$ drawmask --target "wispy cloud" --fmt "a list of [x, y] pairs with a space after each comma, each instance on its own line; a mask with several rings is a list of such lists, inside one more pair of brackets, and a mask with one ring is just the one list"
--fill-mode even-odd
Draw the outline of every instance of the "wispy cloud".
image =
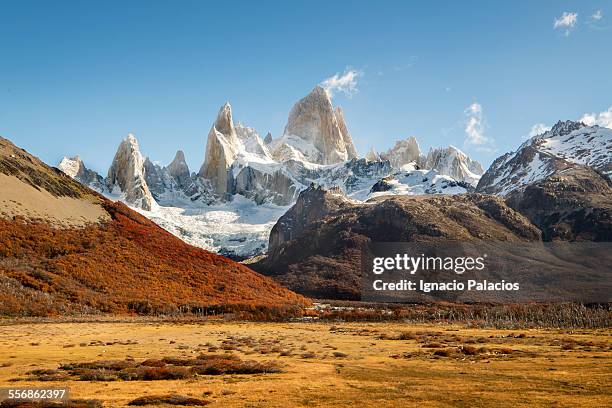
[[482, 106], [476, 102], [465, 108], [465, 115], [468, 117], [464, 129], [467, 136], [465, 142], [466, 144], [473, 145], [481, 145], [486, 143], [487, 139], [484, 134], [485, 129], [483, 115]]
[[594, 21], [598, 21], [602, 19], [603, 18], [603, 14], [602, 10], [597, 10], [591, 17], [592, 20]]
[[522, 138], [525, 139], [523, 140], [529, 139], [542, 134], [547, 131], [548, 131], [552, 128], [551, 127], [543, 123], [535, 123], [531, 128], [530, 132]]
[[465, 109], [464, 113], [466, 117], [464, 125], [464, 129], [466, 136], [464, 143], [464, 148], [469, 149], [473, 147], [478, 153], [491, 154], [497, 152], [494, 139], [490, 137], [486, 136], [485, 132], [487, 127], [482, 105], [477, 102], [474, 102]]
[[589, 126], [598, 125], [602, 127], [612, 128], [612, 105], [608, 110], [598, 113], [588, 113], [583, 115], [579, 120]]
[[338, 73], [324, 80], [320, 84], [326, 91], [330, 97], [333, 97], [334, 93], [341, 92], [350, 97], [358, 92], [357, 84], [357, 80], [364, 75], [363, 71], [347, 68], [342, 74]]
[[561, 16], [555, 19], [553, 27], [555, 29], [565, 29], [565, 35], [568, 37], [571, 31], [576, 25], [578, 21], [578, 14], [575, 12], [564, 12]]

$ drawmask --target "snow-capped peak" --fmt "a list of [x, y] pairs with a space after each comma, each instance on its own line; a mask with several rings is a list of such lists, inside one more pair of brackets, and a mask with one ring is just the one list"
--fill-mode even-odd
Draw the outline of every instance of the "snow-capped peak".
[[393, 168], [398, 169], [402, 168], [405, 164], [416, 163], [423, 167], [425, 158], [422, 154], [418, 143], [415, 137], [413, 136], [406, 139], [396, 141], [394, 146], [386, 152], [380, 154], [382, 159], [388, 160]]
[[585, 165], [596, 169], [611, 177], [612, 169], [612, 129], [604, 128], [597, 126], [588, 126], [581, 122], [567, 121], [559, 121], [552, 129], [525, 142], [516, 151], [508, 153], [496, 159], [481, 179], [477, 187], [478, 191], [494, 194], [505, 195], [514, 190], [528, 184], [544, 179], [558, 170], [576, 164]]
[[81, 159], [78, 155], [73, 157], [63, 157], [58, 166], [59, 169], [72, 178], [76, 178], [83, 163]]
[[480, 177], [484, 172], [482, 165], [478, 162], [470, 158], [463, 152], [455, 146], [450, 145], [446, 148], [429, 149], [425, 166], [428, 169], [433, 169], [442, 174], [450, 176], [457, 180], [464, 181], [474, 186], [477, 184]]
[[574, 131], [582, 128], [586, 126], [585, 123], [568, 120], [566, 121], [559, 121], [551, 128], [550, 133], [557, 136], [563, 136], [568, 134]]

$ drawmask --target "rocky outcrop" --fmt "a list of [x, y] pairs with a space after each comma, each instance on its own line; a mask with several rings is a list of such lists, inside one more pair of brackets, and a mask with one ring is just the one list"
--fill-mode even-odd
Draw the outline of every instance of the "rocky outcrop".
[[269, 131], [264, 138], [264, 142], [267, 146], [268, 145], [273, 141], [272, 135]]
[[480, 180], [477, 187], [477, 191], [490, 194], [506, 195], [516, 189], [543, 180], [556, 172], [570, 167], [574, 164], [589, 166], [609, 177], [612, 177], [612, 129], [603, 128], [598, 126], [587, 126], [580, 122], [566, 121], [559, 121], [551, 130], [526, 141], [516, 151], [508, 153], [496, 159]]
[[365, 156], [364, 158], [369, 161], [378, 161], [382, 160], [380, 156], [374, 147], [372, 147]]
[[333, 164], [352, 159], [357, 156], [355, 147], [344, 120], [342, 111], [334, 108], [327, 92], [318, 85], [310, 94], [296, 103], [290, 112], [287, 124], [282, 137], [273, 143], [274, 149], [273, 153], [277, 160], [282, 161], [291, 159], [302, 160], [318, 164]]
[[87, 168], [79, 156], [78, 155], [73, 157], [64, 157], [60, 162], [58, 166], [59, 169], [69, 176], [83, 184], [89, 186], [99, 192], [104, 192], [106, 185], [103, 177], [96, 172]]
[[507, 195], [506, 201], [510, 207], [523, 214], [542, 231], [544, 239], [548, 241], [556, 240], [579, 241], [612, 241], [612, 183], [608, 177], [588, 167], [579, 165], [571, 165], [556, 171], [551, 175], [526, 186], [514, 190]]
[[147, 157], [145, 160], [145, 180], [156, 202], [161, 205], [170, 206], [180, 206], [186, 203], [199, 202], [203, 204], [211, 204], [214, 200], [214, 194], [208, 180], [202, 179], [195, 174], [190, 174], [183, 152], [179, 150], [170, 164], [164, 167], [152, 162]]
[[295, 204], [280, 218], [271, 231], [269, 241], [269, 253], [271, 258], [276, 257], [278, 252], [283, 244], [300, 236], [307, 227], [317, 221], [322, 219], [330, 213], [350, 204], [350, 200], [337, 188], [328, 190], [323, 189], [322, 187], [311, 184], [309, 187], [301, 192]]
[[474, 186], [476, 186], [480, 177], [484, 172], [482, 165], [478, 162], [470, 158], [459, 149], [451, 145], [446, 148], [429, 149], [425, 164], [425, 168], [435, 170], [442, 174], [452, 177], [456, 180], [466, 182]]
[[360, 299], [361, 278], [360, 261], [362, 248], [370, 242], [423, 242], [448, 241], [475, 242], [484, 241], [520, 242], [540, 240], [540, 231], [523, 216], [510, 208], [500, 198], [475, 194], [451, 196], [409, 196], [381, 197], [365, 203], [352, 202], [339, 194], [311, 187], [300, 194], [297, 202], [276, 224], [270, 237], [269, 253], [266, 258], [252, 265], [256, 270], [269, 275], [293, 290], [318, 298]]
[[231, 184], [231, 190], [232, 194], [239, 194], [254, 201], [258, 204], [262, 204], [266, 202], [271, 202], [278, 205], [288, 205], [293, 202], [299, 190], [299, 186], [287, 172], [280, 169], [271, 172], [261, 171], [250, 166], [246, 166], [240, 170], [232, 179]]
[[185, 156], [182, 150], [178, 150], [172, 162], [165, 168], [170, 176], [174, 178], [180, 185], [185, 184], [186, 181], [190, 179], [190, 171], [188, 166], [186, 162]]
[[128, 134], [128, 136], [120, 143], [107, 176], [107, 183], [111, 191], [115, 192], [120, 191], [125, 201], [144, 210], [150, 211], [156, 204], [145, 180], [145, 161], [140, 152], [137, 140], [132, 134]]
[[425, 158], [422, 153], [415, 137], [411, 137], [407, 139], [396, 141], [395, 146], [386, 152], [381, 154], [380, 157], [389, 161], [394, 169], [400, 169], [405, 165], [412, 163], [415, 163], [418, 168], [425, 168]]
[[204, 163], [200, 169], [199, 176], [209, 180], [216, 193], [223, 197], [227, 196], [230, 188], [228, 172], [236, 158], [239, 141], [233, 124], [231, 106], [227, 102], [219, 111], [217, 118], [208, 135]]
[[348, 129], [344, 118], [344, 114], [342, 108], [338, 106], [334, 111], [335, 116], [338, 123], [338, 126], [342, 135], [344, 144], [346, 146], [347, 156], [348, 160], [359, 157], [357, 152], [351, 135]]

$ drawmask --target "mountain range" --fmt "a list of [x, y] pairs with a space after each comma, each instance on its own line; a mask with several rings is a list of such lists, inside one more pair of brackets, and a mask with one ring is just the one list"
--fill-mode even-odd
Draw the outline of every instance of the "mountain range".
[[[79, 157], [65, 157], [58, 167], [67, 174], [111, 199], [122, 201], [191, 244], [239, 259], [255, 256], [266, 251], [269, 232], [276, 221], [296, 200], [299, 194], [312, 183], [329, 188], [338, 187], [352, 200], [363, 201], [380, 195], [431, 194], [455, 194], [473, 191], [484, 171], [481, 165], [453, 146], [432, 149], [424, 155], [414, 137], [398, 141], [394, 147], [380, 154], [373, 150], [363, 158], [359, 158], [340, 107], [334, 107], [328, 93], [318, 85], [313, 91], [292, 107], [282, 137], [274, 139], [269, 135], [262, 139], [255, 129], [234, 123], [232, 108], [228, 102], [222, 106], [208, 134], [203, 164], [198, 172], [191, 172], [180, 149], [170, 165], [162, 167], [141, 154], [136, 138], [130, 134], [120, 143], [107, 175], [103, 177], [88, 169]], [[219, 230], [220, 219], [226, 224]]]
[[[63, 159], [55, 170], [5, 139], [0, 139], [0, 240], [7, 244], [2, 247], [0, 295], [4, 314], [94, 313], [105, 312], [171, 313], [179, 308], [208, 308], [216, 306], [294, 308], [309, 302], [296, 293], [314, 297], [360, 299], [360, 249], [373, 242], [473, 242], [490, 247], [499, 242], [517, 243], [555, 241], [612, 242], [612, 129], [561, 120], [549, 130], [524, 142], [514, 151], [497, 158], [487, 170], [454, 146], [432, 149], [425, 155], [414, 138], [398, 141], [392, 149], [379, 153], [372, 148], [364, 158], [358, 158], [341, 110], [333, 106], [327, 93], [319, 86], [292, 108], [283, 136], [261, 138], [254, 129], [233, 122], [231, 105], [223, 104], [209, 132], [202, 166], [198, 172], [191, 172], [180, 149], [171, 163], [163, 167], [143, 155], [134, 134], [121, 141], [105, 178], [88, 168], [78, 156]], [[558, 259], [545, 253], [543, 264], [556, 264]], [[247, 261], [241, 264], [208, 251]]]
[[[361, 254], [371, 243], [390, 242], [421, 242], [445, 244], [449, 242], [473, 243], [498, 259], [511, 259], [514, 263], [534, 266], [508, 277], [534, 283], [533, 288], [540, 288], [541, 284], [562, 281], [570, 288], [580, 288], [592, 281], [608, 285], [605, 276], [591, 276], [597, 269], [596, 264], [609, 263], [609, 246], [578, 245], [560, 255], [542, 245], [528, 245], [524, 243], [563, 242], [612, 243], [612, 182], [610, 178], [612, 158], [612, 130], [576, 122], [558, 122], [552, 129], [525, 142], [515, 151], [498, 158], [481, 178], [474, 192], [452, 195], [382, 195], [363, 202], [350, 201], [340, 189], [325, 189], [313, 185], [300, 193], [297, 202], [280, 218], [271, 231], [267, 254], [249, 263], [252, 268], [275, 279], [293, 290], [313, 297], [358, 300], [362, 297]], [[510, 250], [513, 246], [527, 249], [517, 254]], [[517, 294], [509, 300], [517, 301]]]

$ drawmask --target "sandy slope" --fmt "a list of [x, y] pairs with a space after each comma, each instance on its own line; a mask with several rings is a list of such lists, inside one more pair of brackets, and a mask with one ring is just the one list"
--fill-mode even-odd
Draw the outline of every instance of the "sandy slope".
[[13, 176], [9, 176], [0, 173], [0, 217], [9, 219], [15, 216], [22, 216], [28, 219], [43, 219], [58, 227], [77, 227], [110, 219], [109, 215], [98, 202], [94, 202], [94, 199], [75, 198], [64, 196], [57, 197], [44, 190], [39, 190]]

